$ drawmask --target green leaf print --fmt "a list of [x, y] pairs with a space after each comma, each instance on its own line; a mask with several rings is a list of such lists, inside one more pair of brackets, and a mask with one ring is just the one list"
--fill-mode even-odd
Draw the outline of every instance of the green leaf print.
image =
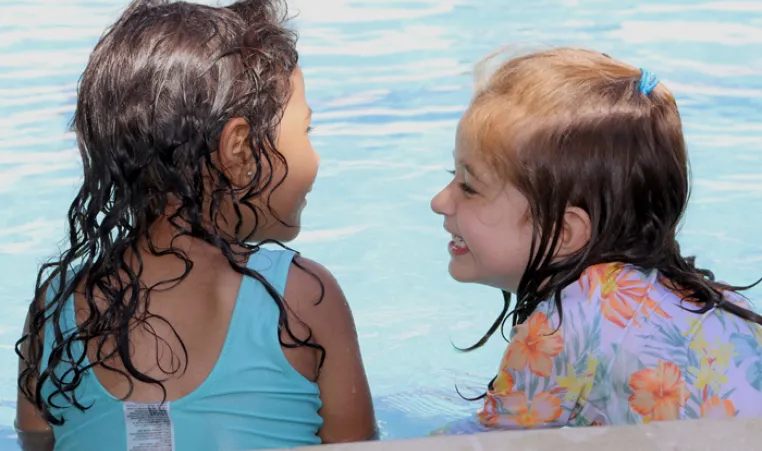
[[685, 339], [680, 330], [674, 322], [669, 322], [669, 327], [665, 328], [663, 324], [652, 323], [655, 329], [660, 333], [661, 337], [657, 339], [659, 342], [677, 349], [684, 350], [685, 346]]
[[[582, 305], [583, 304], [578, 304], [578, 310], [575, 318], [578, 321], [570, 321], [568, 322], [564, 321], [564, 326], [568, 327], [572, 330], [570, 332], [576, 335], [584, 335], [587, 328], [587, 322]], [[580, 330], [575, 327], [579, 325]]]
[[613, 364], [610, 371], [610, 379], [616, 381], [624, 381], [625, 385], [624, 389], [628, 395], [632, 393], [628, 384], [633, 373], [646, 368], [646, 365], [642, 362], [638, 356], [626, 350], [619, 350], [619, 352], [615, 355]]
[[596, 366], [593, 385], [594, 387], [599, 386], [605, 381], [609, 378], [609, 367], [607, 359], [602, 359], [598, 358], [598, 361]]
[[526, 393], [527, 398], [532, 399], [536, 394], [540, 379], [540, 377], [530, 377], [530, 380], [529, 389]]
[[686, 383], [690, 386], [694, 386], [696, 382], [698, 376], [696, 372], [700, 371], [701, 365], [699, 357], [696, 352], [691, 350], [687, 350], [687, 371], [684, 371], [684, 376]]
[[611, 389], [609, 381], [609, 376], [608, 359], [599, 359], [598, 358], [594, 376], [592, 390], [588, 395], [587, 402], [589, 404], [594, 404], [605, 403], [611, 396]]
[[598, 314], [599, 315], [594, 315], [593, 323], [591, 327], [590, 327], [588, 343], [589, 350], [593, 352], [597, 351], [601, 346], [601, 337], [602, 333], [601, 326], [601, 321], [602, 315]]
[[636, 335], [644, 344], [642, 354], [657, 360], [664, 360], [667, 355], [670, 361], [677, 362], [681, 362], [688, 359], [688, 350], [685, 345], [685, 340], [677, 327], [673, 325], [667, 329], [658, 324], [652, 324], [659, 333], [641, 334]]
[[513, 375], [514, 381], [515, 386], [520, 387], [525, 387], [527, 383], [527, 378], [526, 376], [527, 372], [523, 371], [517, 371], [510, 373]]
[[642, 420], [642, 416], [634, 412], [630, 409], [628, 409], [626, 415], [626, 420], [628, 424], [639, 424], [643, 422]]
[[700, 406], [703, 402], [703, 401], [699, 393], [693, 390], [690, 390], [689, 394], [689, 398], [686, 404], [686, 405], [691, 402], [693, 402], [696, 406]]
[[553, 360], [554, 372], [556, 376], [566, 376], [566, 371], [565, 358], [564, 353], [559, 353]]
[[685, 408], [685, 412], [688, 418], [691, 419], [695, 419], [700, 418], [700, 416], [691, 406], [686, 404]]
[[580, 335], [578, 334], [574, 334], [574, 338], [572, 342], [572, 352], [571, 354], [572, 358], [576, 357], [580, 355]]
[[691, 367], [700, 367], [700, 360], [698, 354], [694, 351], [691, 350], [686, 352], [687, 354], [687, 358], [688, 366]]
[[758, 391], [762, 392], [762, 360], [757, 360], [747, 368], [747, 380], [751, 386], [755, 388]]
[[584, 354], [578, 358], [574, 366], [574, 370], [577, 377], [580, 377], [586, 373], [587, 369], [588, 362], [590, 358], [590, 353]]
[[758, 343], [754, 336], [737, 333], [733, 333], [730, 337], [730, 341], [733, 346], [736, 353], [734, 360], [736, 366], [740, 366], [744, 361], [750, 358], [758, 358]]

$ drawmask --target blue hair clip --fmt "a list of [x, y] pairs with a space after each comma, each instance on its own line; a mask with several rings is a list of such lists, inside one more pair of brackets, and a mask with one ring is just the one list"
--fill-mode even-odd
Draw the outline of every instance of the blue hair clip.
[[658, 77], [654, 74], [646, 69], [641, 68], [641, 76], [639, 84], [639, 89], [644, 95], [648, 96], [652, 92], [656, 85], [660, 82]]

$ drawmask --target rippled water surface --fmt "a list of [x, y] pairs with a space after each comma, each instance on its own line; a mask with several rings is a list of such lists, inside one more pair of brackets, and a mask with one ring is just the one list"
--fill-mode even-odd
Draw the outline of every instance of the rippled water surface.
[[[460, 401], [453, 388], [456, 383], [472, 394], [491, 378], [505, 344], [497, 339], [478, 352], [462, 355], [453, 350], [451, 342], [465, 346], [480, 337], [500, 308], [500, 297], [491, 289], [458, 285], [447, 278], [446, 234], [428, 206], [429, 199], [446, 181], [456, 121], [470, 97], [472, 64], [485, 54], [505, 44], [528, 46], [567, 44], [588, 46], [657, 72], [676, 95], [684, 117], [692, 161], [694, 184], [692, 201], [681, 236], [683, 247], [721, 277], [742, 285], [762, 275], [762, 243], [757, 234], [762, 218], [762, 15], [761, 2], [551, 0], [373, 1], [302, 0], [291, 5], [301, 11], [296, 23], [301, 33], [300, 47], [309, 100], [315, 112], [315, 146], [322, 154], [322, 168], [305, 215], [305, 232], [294, 245], [306, 255], [327, 265], [341, 282], [353, 308], [384, 438], [419, 437], [447, 421], [467, 416], [476, 406]], [[74, 142], [66, 127], [74, 109], [75, 83], [97, 38], [126, 2], [117, 0], [0, 0], [0, 319], [0, 449], [15, 449], [11, 431], [15, 405], [16, 359], [12, 347], [20, 332], [39, 261], [51, 255], [64, 235], [63, 215], [76, 189], [80, 168]], [[760, 289], [750, 293], [759, 306]]]

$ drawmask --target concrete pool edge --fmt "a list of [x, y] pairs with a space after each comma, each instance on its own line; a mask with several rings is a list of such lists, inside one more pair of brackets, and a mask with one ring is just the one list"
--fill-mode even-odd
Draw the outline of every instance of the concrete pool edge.
[[468, 436], [440, 436], [408, 440], [367, 442], [302, 448], [294, 448], [293, 451], [323, 450], [328, 451], [374, 451], [383, 450], [406, 451], [431, 450], [454, 451], [495, 451], [499, 450], [544, 451], [609, 451], [615, 449], [622, 451], [647, 450], [694, 451], [728, 449], [735, 451], [757, 451], [762, 449], [762, 418], [755, 419], [697, 420], [666, 422], [657, 422], [646, 425], [615, 427], [597, 427], [486, 433]]

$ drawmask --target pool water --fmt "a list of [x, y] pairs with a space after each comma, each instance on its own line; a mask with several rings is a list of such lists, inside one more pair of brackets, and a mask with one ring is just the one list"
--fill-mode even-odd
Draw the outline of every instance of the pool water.
[[[304, 218], [304, 232], [293, 245], [305, 255], [328, 266], [340, 281], [354, 311], [383, 439], [422, 437], [443, 423], [470, 415], [478, 406], [459, 399], [455, 384], [466, 394], [478, 394], [493, 374], [506, 344], [497, 337], [480, 351], [461, 355], [451, 345], [469, 345], [479, 339], [501, 308], [501, 296], [493, 289], [456, 283], [447, 277], [447, 236], [438, 217], [429, 211], [429, 200], [447, 181], [456, 122], [471, 96], [471, 67], [482, 56], [506, 44], [531, 47], [565, 44], [591, 47], [658, 73], [678, 98], [690, 147], [694, 181], [692, 199], [680, 239], [684, 249], [721, 278], [737, 284], [747, 284], [762, 276], [762, 242], [757, 235], [762, 213], [762, 2], [740, 2], [559, 0], [507, 1], [488, 0], [332, 1], [290, 1], [299, 18], [301, 60], [306, 79], [308, 101], [314, 110], [314, 144], [322, 156], [321, 171]], [[53, 254], [65, 232], [63, 217], [76, 189], [80, 168], [72, 135], [65, 130], [74, 109], [76, 81], [97, 38], [125, 4], [125, 0], [4, 0], [0, 6], [0, 344], [0, 450], [16, 449], [12, 431], [15, 405], [17, 359], [13, 351], [32, 292], [38, 263]], [[749, 293], [760, 307], [760, 288]]]

